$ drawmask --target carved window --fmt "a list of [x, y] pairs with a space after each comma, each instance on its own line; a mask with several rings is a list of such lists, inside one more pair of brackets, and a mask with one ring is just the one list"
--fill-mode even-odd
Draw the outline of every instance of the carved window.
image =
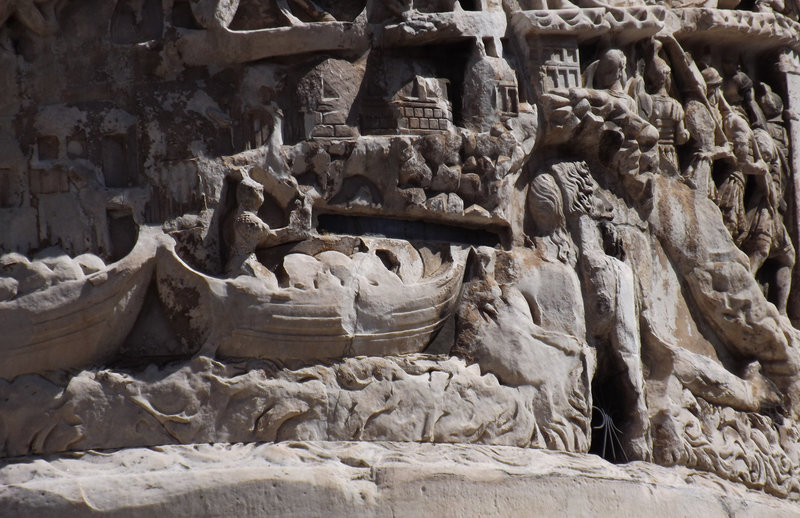
[[127, 141], [127, 135], [122, 134], [104, 135], [102, 141], [101, 153], [103, 172], [106, 186], [116, 188], [123, 187], [127, 187], [132, 184], [130, 176], [131, 165], [129, 161]]
[[576, 48], [561, 46], [545, 46], [542, 53], [546, 62], [561, 64], [579, 65], [578, 49]]
[[69, 191], [69, 179], [66, 171], [56, 170], [48, 170], [32, 169], [30, 175], [30, 189], [32, 194], [49, 194]]
[[544, 78], [544, 87], [545, 91], [555, 88], [563, 88], [578, 87], [581, 85], [580, 76], [580, 71], [576, 68], [571, 68], [555, 66], [543, 66], [542, 70]]
[[324, 79], [321, 79], [321, 90], [322, 94], [321, 98], [321, 102], [326, 103], [331, 103], [339, 100], [340, 96], [337, 91], [332, 88], [329, 84], [324, 81]]
[[249, 115], [249, 135], [247, 138], [249, 145], [248, 149], [256, 149], [267, 143], [269, 139], [271, 127], [269, 121], [265, 115], [259, 112], [251, 112]]
[[549, 39], [547, 43], [542, 43], [538, 55], [538, 61], [540, 68], [542, 87], [545, 92], [554, 88], [581, 87], [580, 60], [577, 42], [571, 39], [558, 38], [557, 40]]
[[500, 57], [500, 51], [498, 43], [494, 38], [483, 38], [483, 42], [485, 51], [488, 56], [498, 58]]
[[497, 90], [498, 95], [500, 112], [506, 115], [515, 115], [519, 113], [519, 104], [517, 87], [513, 84], [500, 84]]

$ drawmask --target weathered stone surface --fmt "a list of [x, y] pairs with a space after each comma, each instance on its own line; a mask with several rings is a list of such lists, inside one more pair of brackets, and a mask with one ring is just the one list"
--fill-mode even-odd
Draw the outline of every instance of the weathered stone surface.
[[684, 468], [666, 468], [638, 462], [617, 467], [595, 456], [559, 453], [499, 446], [444, 445], [440, 444], [287, 442], [276, 444], [193, 445], [143, 449], [134, 448], [110, 453], [88, 452], [68, 457], [32, 458], [29, 463], [0, 465], [0, 505], [13, 516], [139, 516], [143, 513], [177, 516], [262, 516], [264, 512], [285, 516], [494, 516], [555, 514], [580, 518], [610, 514], [645, 515], [657, 518], [701, 514], [710, 518], [794, 517], [798, 506], [748, 490], [708, 474]]
[[[24, 472], [31, 455], [114, 449], [111, 465], [149, 445], [192, 456], [179, 445], [308, 441], [358, 441], [312, 445], [318, 460], [351, 448], [357, 461], [319, 460], [278, 485], [271, 470], [241, 493], [250, 506], [264, 506], [280, 496], [288, 513], [311, 514], [345, 494], [332, 514], [379, 514], [375, 509], [421, 514], [414, 469], [442, 483], [429, 512], [488, 510], [473, 490], [501, 501], [487, 514], [529, 510], [536, 490], [548, 495], [543, 511], [644, 513], [646, 494], [656, 495], [658, 512], [679, 516], [675, 502], [689, 498], [690, 514], [783, 513], [781, 503], [800, 500], [800, 169], [800, 7], [780, 0], [651, 3], [638, 0], [276, 0], [83, 0], [14, 0], [0, 7], [0, 443], [1, 477]], [[302, 459], [293, 445], [207, 448], [214, 461], [197, 479], [180, 478], [151, 499], [109, 490], [101, 499], [113, 515], [189, 502], [168, 512], [230, 513], [234, 502], [216, 488], [212, 504], [198, 501], [217, 469], [246, 451]], [[23, 491], [12, 476], [0, 490], [5, 507], [35, 514], [44, 507], [77, 512], [83, 508]], [[401, 440], [409, 446], [392, 493], [374, 489], [395, 446], [369, 444]], [[677, 481], [691, 468], [722, 478], [726, 493]], [[476, 456], [495, 455], [476, 479], [448, 472], [449, 463], [476, 463]], [[363, 498], [326, 477], [338, 469], [366, 480]], [[530, 448], [596, 455], [627, 467], [613, 468], [595, 460], [531, 452]], [[166, 476], [153, 453], [133, 479]], [[510, 451], [521, 459], [511, 477], [496, 472]], [[91, 489], [121, 483], [115, 467], [105, 482], [88, 475]], [[97, 459], [86, 453], [74, 466], [91, 474]], [[445, 452], [442, 467], [419, 460], [433, 450]], [[544, 467], [574, 462], [591, 468], [579, 473]], [[63, 487], [63, 480], [47, 476], [35, 483]], [[656, 488], [629, 482], [639, 472]], [[249, 489], [276, 483], [274, 495]], [[317, 496], [300, 502], [303, 487]], [[570, 496], [567, 508], [551, 503]]]
[[[539, 415], [531, 402], [537, 392], [531, 386], [512, 387], [500, 384], [492, 374], [482, 375], [477, 365], [467, 366], [463, 360], [420, 356], [375, 358], [355, 358], [336, 363], [290, 368], [262, 362], [220, 363], [200, 356], [189, 363], [159, 369], [152, 367], [137, 375], [117, 370], [85, 371], [69, 379], [50, 381], [37, 376], [20, 376], [12, 383], [0, 382], [2, 416], [0, 423], [4, 457], [91, 449], [197, 443], [278, 441], [295, 439], [372, 441], [377, 440], [490, 444], [545, 447], [545, 443], [555, 449], [581, 451], [588, 449], [588, 420], [577, 432], [550, 413]], [[588, 409], [584, 408], [582, 418], [587, 421]], [[562, 445], [553, 437], [565, 440]]]

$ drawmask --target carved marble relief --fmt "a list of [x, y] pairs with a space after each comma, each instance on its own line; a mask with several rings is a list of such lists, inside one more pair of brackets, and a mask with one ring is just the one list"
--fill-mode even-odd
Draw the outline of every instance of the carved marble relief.
[[797, 263], [800, 78], [798, 6], [787, 2], [685, 2], [454, 0], [287, 1], [209, 0], [43, 2], [15, 0], [0, 15], [0, 268], [0, 457], [13, 457], [93, 449], [212, 442], [335, 440], [473, 443], [595, 453], [613, 462], [644, 461], [695, 468], [786, 499], [800, 499], [800, 277]]

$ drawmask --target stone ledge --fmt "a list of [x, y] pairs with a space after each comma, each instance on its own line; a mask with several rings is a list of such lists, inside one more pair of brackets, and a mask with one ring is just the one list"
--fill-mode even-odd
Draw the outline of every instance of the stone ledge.
[[72, 455], [11, 459], [0, 464], [0, 514], [7, 516], [192, 516], [380, 516], [646, 516], [650, 518], [705, 517], [796, 517], [800, 511], [798, 504], [765, 496], [708, 474], [681, 468], [667, 468], [640, 462], [614, 466], [594, 455], [569, 454], [511, 447], [401, 443], [332, 442], [295, 442], [257, 444], [170, 446], [150, 449], [134, 448], [105, 453], [91, 451]]

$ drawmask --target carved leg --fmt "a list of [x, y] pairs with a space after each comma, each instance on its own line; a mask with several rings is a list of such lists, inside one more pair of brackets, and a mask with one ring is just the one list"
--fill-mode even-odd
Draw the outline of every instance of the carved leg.
[[628, 265], [620, 261], [614, 260], [608, 265], [615, 270], [617, 285], [615, 316], [615, 325], [612, 332], [611, 341], [616, 353], [624, 364], [627, 371], [627, 376], [635, 402], [630, 410], [630, 420], [626, 431], [629, 435], [631, 452], [637, 458], [645, 460], [651, 458], [652, 454], [648, 439], [649, 433], [649, 418], [645, 398], [644, 379], [641, 360], [641, 342], [635, 300], [633, 273]]
[[190, 3], [191, 9], [194, 16], [197, 21], [203, 28], [211, 30], [223, 30], [227, 28], [235, 16], [239, 5], [239, 0], [198, 0]]
[[652, 457], [652, 451], [649, 441], [649, 417], [645, 400], [644, 379], [641, 362], [641, 344], [635, 300], [633, 273], [628, 265], [614, 258], [598, 253], [585, 253], [582, 258], [583, 277], [587, 284], [586, 295], [586, 307], [591, 309], [593, 316], [588, 331], [595, 336], [604, 338], [610, 346], [608, 354], [623, 371], [626, 403], [625, 413], [628, 418], [623, 430], [626, 440], [626, 454], [631, 459], [645, 460]]
[[711, 178], [711, 161], [706, 158], [696, 158], [693, 164], [685, 171], [685, 183], [692, 188], [697, 190], [698, 195], [706, 196], [712, 200], [716, 198], [716, 190], [713, 186], [713, 181]]
[[792, 267], [787, 265], [779, 268], [776, 273], [776, 287], [777, 291], [776, 302], [776, 307], [783, 316], [787, 315], [787, 305], [789, 296], [791, 289]]
[[763, 251], [764, 250], [760, 248], [756, 250], [749, 255], [749, 259], [751, 272], [755, 275], [762, 266], [768, 257], [768, 254]]
[[779, 218], [778, 223], [778, 239], [782, 246], [778, 256], [780, 266], [776, 273], [776, 305], [779, 311], [783, 316], [787, 315], [787, 310], [788, 300], [791, 289], [792, 277], [792, 273], [795, 263], [796, 252], [783, 223]]

